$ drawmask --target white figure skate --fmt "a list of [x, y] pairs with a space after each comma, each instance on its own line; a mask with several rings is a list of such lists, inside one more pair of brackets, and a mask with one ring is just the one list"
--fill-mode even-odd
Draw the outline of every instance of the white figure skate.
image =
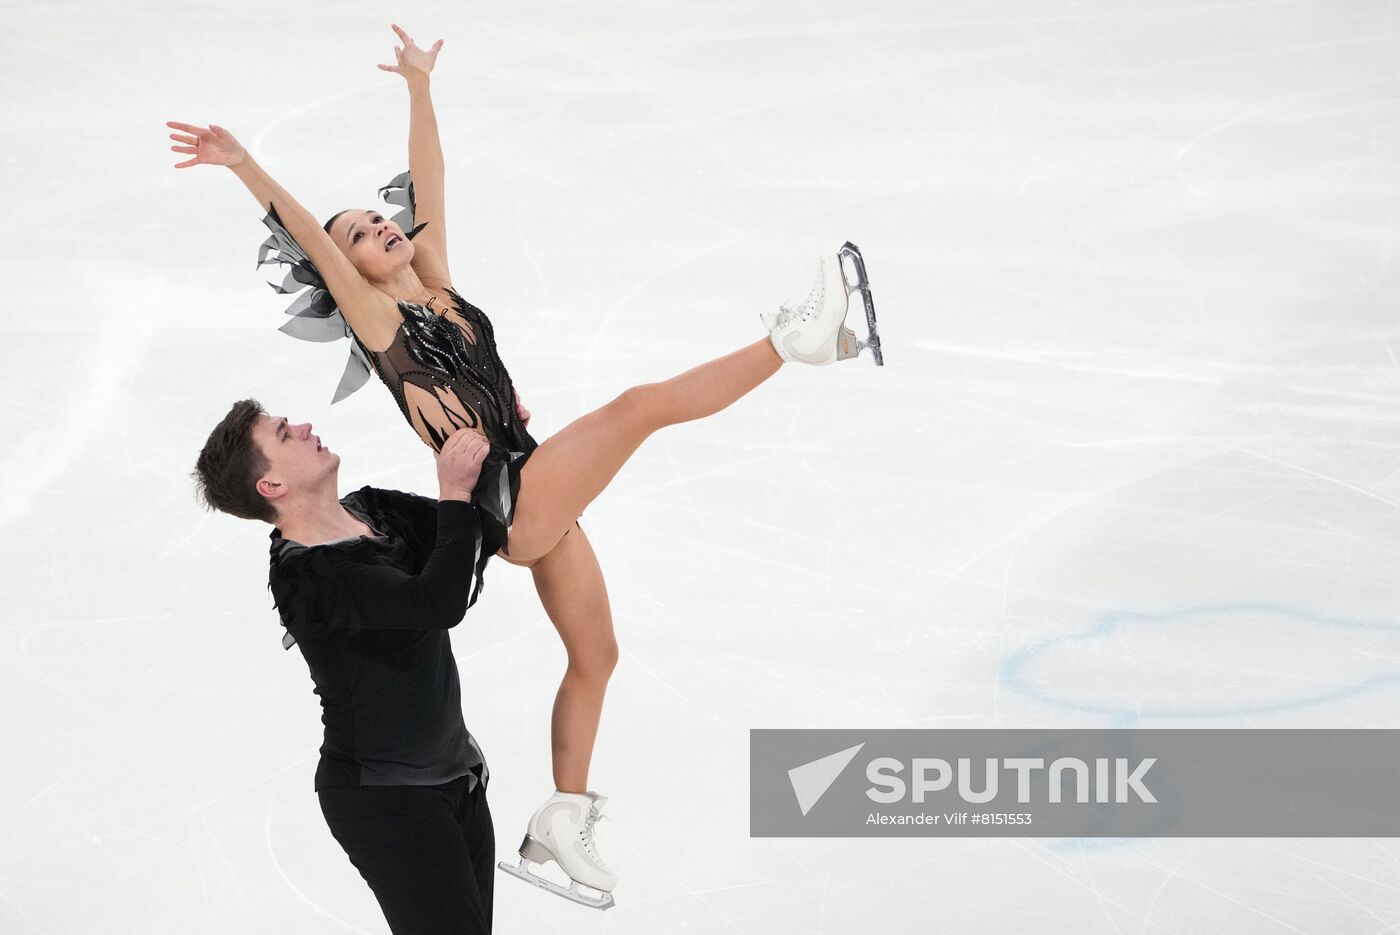
[[[500, 860], [498, 868], [518, 878], [582, 905], [604, 910], [615, 904], [611, 893], [618, 881], [617, 875], [598, 856], [594, 839], [594, 826], [603, 816], [601, 812], [607, 797], [594, 793], [568, 793], [556, 791], [531, 817], [525, 837], [519, 850], [520, 860], [515, 866]], [[550, 860], [554, 861], [572, 879], [568, 888], [531, 872], [530, 864], [543, 864]], [[598, 891], [598, 896], [583, 892], [582, 886]]]
[[[798, 304], [783, 304], [777, 312], [759, 313], [780, 358], [786, 361], [823, 365], [855, 357], [869, 346], [877, 365], [883, 366], [883, 357], [879, 339], [874, 307], [863, 259], [857, 246], [848, 241], [838, 254], [821, 257], [817, 281], [806, 298]], [[863, 342], [845, 324], [849, 294], [861, 292], [866, 312], [868, 336]], [[854, 285], [847, 276], [844, 262], [847, 258], [852, 262]]]

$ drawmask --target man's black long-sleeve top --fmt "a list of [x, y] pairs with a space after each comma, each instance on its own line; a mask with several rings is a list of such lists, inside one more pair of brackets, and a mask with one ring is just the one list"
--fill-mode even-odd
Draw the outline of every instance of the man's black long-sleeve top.
[[447, 632], [476, 600], [482, 587], [484, 567], [501, 543], [486, 540], [474, 505], [463, 501], [435, 501], [416, 495], [366, 486], [339, 501], [377, 533], [372, 537], [361, 536], [308, 546], [285, 539], [277, 528], [271, 534], [269, 585], [286, 631], [283, 646], [299, 645], [321, 700], [324, 740], [315, 779], [315, 789], [385, 785], [432, 785], [459, 780], [471, 787], [489, 777], [482, 753], [463, 722], [458, 673]]

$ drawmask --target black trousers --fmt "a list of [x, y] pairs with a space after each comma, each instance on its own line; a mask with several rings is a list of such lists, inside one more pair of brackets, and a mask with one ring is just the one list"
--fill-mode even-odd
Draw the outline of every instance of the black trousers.
[[470, 793], [465, 786], [387, 786], [319, 790], [318, 795], [323, 815], [333, 835], [372, 890], [394, 935], [477, 935], [491, 930], [495, 853], [494, 829], [483, 786], [479, 782]]

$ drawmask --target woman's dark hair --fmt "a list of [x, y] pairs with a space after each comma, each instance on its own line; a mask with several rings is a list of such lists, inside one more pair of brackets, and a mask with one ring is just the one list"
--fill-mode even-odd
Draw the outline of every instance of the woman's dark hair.
[[348, 211], [354, 209], [344, 209], [331, 217], [323, 226], [323, 228], [329, 236], [333, 224], [335, 220]]
[[235, 403], [228, 413], [213, 430], [200, 453], [192, 476], [195, 481], [197, 494], [207, 507], [242, 518], [275, 523], [277, 519], [275, 508], [255, 488], [256, 482], [270, 465], [252, 437], [252, 426], [258, 417], [266, 414], [260, 403], [252, 399], [245, 399]]

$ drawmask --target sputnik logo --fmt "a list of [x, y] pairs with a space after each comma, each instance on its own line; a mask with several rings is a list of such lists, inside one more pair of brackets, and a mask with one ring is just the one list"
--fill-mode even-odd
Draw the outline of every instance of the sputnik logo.
[[863, 747], [862, 743], [788, 770], [788, 775], [802, 814], [804, 818], [835, 781]]

